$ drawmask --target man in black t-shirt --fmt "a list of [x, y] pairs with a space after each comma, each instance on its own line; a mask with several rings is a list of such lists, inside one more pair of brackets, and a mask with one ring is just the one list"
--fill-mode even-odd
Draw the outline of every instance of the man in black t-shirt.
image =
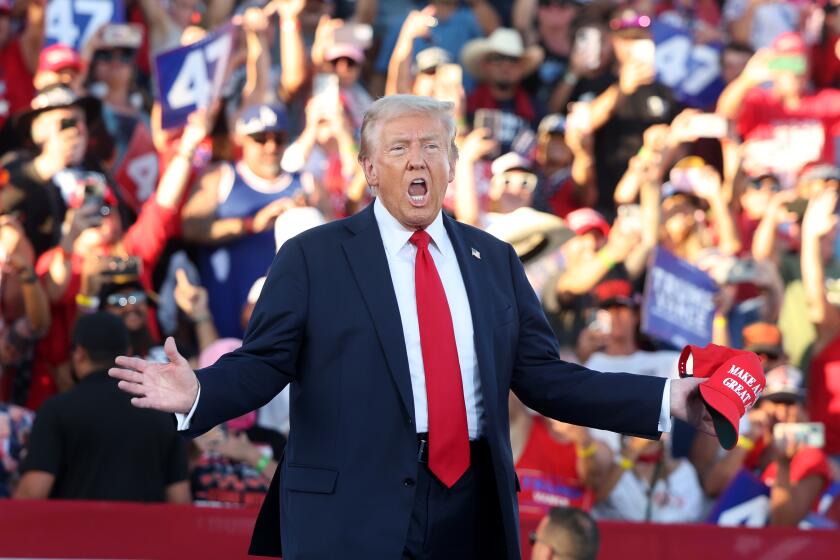
[[49, 400], [38, 410], [31, 436], [28, 452], [21, 468], [23, 474], [14, 494], [17, 499], [36, 498], [79, 499], [190, 503], [185, 442], [178, 436], [169, 414], [136, 408], [131, 405], [129, 396], [117, 389], [117, 380], [108, 376], [106, 370], [118, 355], [129, 354], [128, 333], [121, 319], [105, 311], [80, 317], [74, 329], [72, 341], [72, 362], [77, 384], [74, 388]]
[[595, 207], [610, 220], [615, 216], [614, 189], [626, 170], [629, 160], [642, 148], [644, 131], [652, 125], [671, 122], [680, 110], [669, 87], [655, 81], [655, 47], [650, 35], [651, 18], [630, 9], [620, 9], [609, 24], [612, 31], [612, 44], [619, 69], [617, 80], [586, 106], [586, 128], [596, 133], [595, 155], [598, 190], [598, 201]]

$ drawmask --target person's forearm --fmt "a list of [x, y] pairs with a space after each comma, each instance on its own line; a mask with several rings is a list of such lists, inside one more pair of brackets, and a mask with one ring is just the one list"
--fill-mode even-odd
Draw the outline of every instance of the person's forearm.
[[489, 35], [501, 25], [501, 21], [499, 16], [491, 5], [485, 0], [467, 0], [466, 2], [475, 16], [482, 31], [485, 36]]
[[731, 22], [730, 30], [732, 41], [749, 45], [751, 42], [752, 22], [756, 5], [751, 2], [747, 2], [747, 6], [741, 16]]
[[757, 260], [775, 260], [775, 249], [777, 233], [777, 221], [776, 216], [779, 209], [775, 206], [770, 204], [755, 231], [752, 244], [751, 251], [753, 259]]
[[742, 467], [747, 456], [748, 452], [741, 446], [737, 446], [727, 453], [722, 459], [715, 461], [711, 467], [701, 479], [701, 483], [707, 495], [714, 497], [719, 495], [728, 485]]
[[34, 270], [23, 273], [26, 275], [20, 278], [24, 304], [25, 314], [32, 330], [38, 335], [42, 335], [49, 329], [50, 321], [50, 317], [49, 302], [45, 291], [38, 280]]
[[138, 1], [144, 20], [149, 27], [150, 40], [153, 34], [163, 33], [163, 29], [166, 25], [166, 20], [170, 18], [167, 11], [160, 0], [138, 0]]
[[637, 172], [630, 167], [628, 167], [616, 186], [613, 197], [616, 204], [631, 204], [635, 201], [639, 194], [640, 182]]
[[789, 465], [777, 462], [777, 471], [775, 480], [771, 488], [770, 497], [770, 525], [779, 526], [795, 526], [802, 517], [798, 514], [793, 494], [793, 490], [790, 479]]
[[475, 161], [469, 157], [461, 157], [456, 164], [456, 186], [454, 200], [454, 205], [455, 215], [458, 221], [474, 226], [478, 224], [480, 214], [478, 196], [475, 186], [474, 171]]
[[246, 82], [242, 92], [242, 98], [241, 107], [249, 107], [260, 103], [265, 100], [268, 91], [270, 68], [269, 58], [265, 41], [257, 33], [246, 33], [247, 52], [246, 57]]
[[211, 30], [227, 21], [233, 12], [233, 9], [236, 2], [233, 0], [210, 0], [207, 4], [207, 29]]
[[195, 151], [195, 147], [182, 147], [179, 151], [170, 161], [160, 181], [155, 193], [155, 201], [161, 208], [168, 209], [173, 209], [178, 207], [187, 185], [192, 168], [192, 158]]
[[199, 315], [192, 319], [195, 328], [195, 332], [199, 350], [202, 351], [218, 340], [219, 336], [211, 315], [208, 309], [203, 314]]
[[45, 285], [46, 291], [49, 301], [54, 302], [60, 301], [63, 297], [68, 287], [71, 275], [72, 243], [62, 240], [59, 250], [55, 252], [51, 261], [45, 277]]
[[[597, 189], [594, 189], [595, 185], [595, 164], [594, 159], [590, 153], [582, 149], [573, 150], [573, 159], [571, 167], [571, 176], [574, 183], [580, 187], [581, 195], [593, 191], [597, 194]], [[590, 196], [582, 196], [578, 202], [585, 207], [592, 207], [596, 201], [589, 200]]]
[[237, 239], [249, 234], [249, 220], [237, 217], [217, 219], [213, 216], [199, 217], [184, 218], [182, 224], [182, 232], [185, 240], [205, 244], [220, 244]]
[[590, 122], [592, 131], [598, 130], [608, 122], [612, 116], [615, 109], [620, 101], [621, 95], [618, 84], [614, 84], [608, 88], [601, 94], [592, 101], [589, 109], [590, 113]]
[[300, 22], [298, 18], [283, 17], [280, 25], [281, 33], [281, 61], [282, 67], [281, 86], [285, 94], [285, 100], [289, 101], [298, 92], [306, 77], [306, 63]]
[[34, 74], [37, 70], [39, 55], [43, 45], [44, 35], [44, 24], [45, 6], [31, 0], [27, 9], [27, 23], [20, 40], [22, 48], [20, 50], [26, 66], [30, 73]]
[[613, 463], [598, 486], [595, 489], [595, 502], [598, 503], [602, 502], [609, 498], [611, 493], [625, 473], [625, 469], [616, 463]]
[[754, 84], [744, 76], [740, 76], [727, 85], [719, 97], [716, 108], [716, 113], [723, 116], [729, 120], [735, 120], [740, 112], [743, 101], [746, 95]]
[[399, 93], [411, 93], [412, 87], [411, 62], [413, 51], [413, 42], [414, 38], [408, 35], [404, 31], [401, 32], [391, 56], [388, 66], [386, 82], [385, 95], [391, 95]]
[[828, 304], [826, 299], [824, 270], [820, 252], [820, 238], [805, 231], [803, 235], [801, 247], [801, 264], [802, 280], [808, 305], [808, 313], [810, 321], [818, 326], [826, 320], [826, 308]]
[[741, 244], [735, 226], [730, 207], [722, 198], [718, 197], [709, 202], [714, 216], [719, 241], [718, 246], [721, 251], [724, 255], [737, 255], [741, 249]]
[[548, 104], [549, 111], [554, 113], [559, 112], [564, 112], [574, 90], [576, 82], [563, 78], [554, 89], [549, 99]]
[[642, 244], [651, 251], [658, 244], [661, 213], [659, 187], [654, 183], [648, 180], [643, 180], [640, 184], [640, 210], [642, 222]]
[[580, 264], [574, 268], [567, 269], [558, 280], [556, 287], [558, 293], [565, 294], [581, 295], [591, 290], [606, 274], [617, 262], [612, 253], [612, 249], [607, 245], [600, 250], [595, 258]]

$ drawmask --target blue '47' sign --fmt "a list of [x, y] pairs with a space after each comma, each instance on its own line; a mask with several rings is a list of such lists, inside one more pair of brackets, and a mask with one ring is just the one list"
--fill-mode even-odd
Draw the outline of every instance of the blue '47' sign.
[[45, 14], [45, 33], [47, 45], [59, 43], [72, 47], [79, 52], [84, 45], [97, 30], [102, 25], [110, 22], [121, 23], [125, 21], [125, 13], [123, 0], [49, 0]]
[[158, 96], [162, 109], [162, 127], [173, 128], [185, 124], [189, 114], [199, 108], [207, 107], [217, 99], [222, 88], [232, 47], [234, 25], [228, 24], [195, 43], [158, 54], [155, 59], [155, 71], [157, 75]]
[[704, 109], [714, 105], [724, 86], [721, 76], [720, 62], [722, 47], [714, 44], [695, 44], [690, 32], [661, 21], [655, 21], [652, 27], [652, 37], [656, 46], [656, 67], [658, 80], [673, 90], [677, 99], [687, 105]]

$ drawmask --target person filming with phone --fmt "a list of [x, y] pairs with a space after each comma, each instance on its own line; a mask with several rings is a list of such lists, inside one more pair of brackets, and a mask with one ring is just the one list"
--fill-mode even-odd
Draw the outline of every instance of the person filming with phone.
[[735, 448], [725, 453], [703, 477], [704, 489], [711, 495], [719, 494], [743, 467], [754, 472], [770, 487], [770, 524], [796, 527], [809, 512], [816, 511], [819, 500], [831, 481], [829, 461], [823, 449], [825, 436], [823, 423], [810, 423], [804, 404], [807, 398], [802, 370], [785, 363], [766, 372], [766, 388], [753, 410], [745, 417], [750, 429], [743, 430]]
[[118, 199], [102, 176], [77, 177], [67, 190], [67, 216], [58, 222], [64, 232], [58, 245], [45, 252], [37, 261], [36, 272], [44, 284], [50, 301], [53, 320], [48, 334], [37, 346], [32, 383], [28, 405], [34, 409], [47, 397], [58, 391], [68, 390], [74, 384], [70, 374], [69, 335], [78, 312], [95, 312], [108, 303], [100, 300], [103, 266], [107, 262], [122, 262], [132, 258], [138, 262], [136, 275], [147, 292], [152, 286], [152, 274], [169, 238], [175, 234], [179, 225], [178, 205], [187, 186], [194, 151], [206, 135], [212, 119], [210, 111], [198, 110], [191, 115], [181, 142], [179, 154], [168, 165], [153, 196], [145, 203], [136, 221], [128, 228], [123, 223]]

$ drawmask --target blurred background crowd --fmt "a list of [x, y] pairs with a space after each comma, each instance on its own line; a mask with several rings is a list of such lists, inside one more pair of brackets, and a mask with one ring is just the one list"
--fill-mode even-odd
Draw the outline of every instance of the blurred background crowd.
[[[668, 274], [708, 277], [712, 289], [701, 339], [757, 352], [765, 367], [768, 388], [741, 424], [741, 438], [731, 451], [683, 424], [656, 442], [573, 426], [536, 416], [510, 396], [511, 439], [523, 510], [547, 512], [552, 506], [575, 506], [600, 519], [667, 522], [711, 522], [728, 492], [747, 477], [763, 487], [756, 524], [830, 526], [840, 524], [840, 501], [833, 501], [840, 475], [840, 241], [837, 237], [840, 137], [840, 0], [447, 0], [146, 0], [102, 1], [125, 12], [118, 24], [82, 18], [79, 0], [0, 0], [0, 497], [100, 499], [188, 502], [240, 507], [258, 506], [280, 459], [289, 428], [286, 390], [264, 407], [188, 443], [177, 437], [167, 415], [132, 409], [105, 372], [116, 355], [127, 353], [165, 361], [161, 340], [170, 335], [197, 368], [238, 346], [276, 248], [308, 228], [353, 214], [371, 201], [357, 158], [361, 117], [374, 98], [398, 92], [429, 95], [455, 103], [460, 154], [444, 210], [513, 244], [561, 344], [564, 358], [600, 370], [675, 377], [682, 339], [650, 326], [651, 299], [668, 291], [668, 283], [651, 282], [656, 255], [667, 254], [680, 265]], [[676, 323], [693, 324], [705, 307], [674, 308]], [[170, 67], [160, 55], [176, 49], [187, 54], [183, 67]], [[215, 62], [211, 81], [199, 72], [203, 55]]]

